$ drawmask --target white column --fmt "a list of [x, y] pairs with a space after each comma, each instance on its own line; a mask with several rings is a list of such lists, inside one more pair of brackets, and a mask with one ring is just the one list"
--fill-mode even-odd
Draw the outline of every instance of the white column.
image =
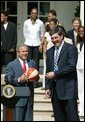
[[3, 105], [1, 103], [1, 121], [3, 121]]
[[80, 16], [82, 23], [83, 27], [84, 25], [84, 1], [80, 1]]
[[24, 22], [27, 18], [27, 1], [18, 1], [17, 4], [17, 27], [18, 37], [18, 41], [17, 45], [20, 44], [24, 43], [23, 29], [23, 26]]

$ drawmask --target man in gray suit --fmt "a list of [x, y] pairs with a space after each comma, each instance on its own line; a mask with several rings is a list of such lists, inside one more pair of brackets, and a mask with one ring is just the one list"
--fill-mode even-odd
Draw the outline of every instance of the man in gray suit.
[[[7, 84], [10, 84], [17, 87], [21, 87], [21, 92], [23, 92], [22, 89], [22, 87], [26, 89], [26, 90], [29, 89], [31, 93], [30, 96], [23, 97], [23, 96], [17, 99], [17, 102], [16, 102], [14, 107], [15, 111], [15, 121], [33, 121], [33, 97], [34, 95], [33, 82], [31, 82], [29, 81], [27, 75], [26, 77], [25, 73], [29, 68], [30, 67], [36, 67], [36, 65], [34, 61], [32, 60], [31, 59], [28, 63], [27, 61], [28, 55], [28, 48], [27, 46], [23, 44], [24, 45], [19, 46], [17, 50], [18, 58], [17, 58], [13, 61], [11, 62], [7, 65], [6, 74], [5, 80]], [[23, 60], [25, 63], [25, 65], [23, 65]]]

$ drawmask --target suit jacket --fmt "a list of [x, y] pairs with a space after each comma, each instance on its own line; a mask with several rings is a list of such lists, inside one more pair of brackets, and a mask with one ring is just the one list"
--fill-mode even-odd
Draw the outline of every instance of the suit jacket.
[[6, 31], [4, 28], [2, 24], [1, 25], [1, 47], [4, 52], [8, 51], [7, 52], [12, 48], [12, 49], [16, 49], [17, 39], [17, 30], [15, 24], [11, 22], [8, 22], [8, 25]]
[[[30, 88], [31, 96], [32, 98], [33, 96], [33, 83], [32, 82], [28, 83], [23, 82], [25, 83], [20, 83], [19, 84], [18, 79], [23, 73], [22, 67], [18, 58], [8, 64], [7, 66], [5, 80], [7, 84], [10, 84], [17, 87], [18, 85], [18, 87], [22, 87], [22, 86], [26, 88], [27, 90], [27, 86], [29, 90]], [[25, 106], [27, 103], [28, 97], [23, 98], [23, 97], [16, 99], [16, 103], [17, 101], [16, 106]], [[31, 67], [35, 67], [36, 65], [34, 61], [32, 60], [31, 59], [28, 63], [28, 66]]]
[[83, 69], [84, 71], [84, 43], [80, 52], [80, 44], [77, 45], [78, 52], [78, 56], [77, 65], [77, 69]]
[[74, 31], [73, 30], [69, 30], [68, 32], [67, 30], [67, 37], [71, 39], [72, 39], [73, 44], [75, 45], [75, 44]]
[[[65, 42], [64, 41], [64, 46], [63, 44], [59, 57], [58, 62], [57, 66], [58, 64], [58, 70], [54, 72], [55, 74], [55, 79], [51, 80], [50, 80], [46, 78], [46, 89], [49, 89], [53, 91], [54, 87], [55, 87], [57, 94], [58, 98], [61, 100], [71, 99], [79, 97], [77, 95], [78, 91], [76, 90], [78, 90], [77, 85], [76, 68], [77, 56], [78, 58], [77, 48], [73, 45], [69, 44]], [[47, 71], [45, 72], [49, 72], [54, 70], [54, 50], [55, 48], [53, 47], [51, 48], [47, 51], [47, 64], [46, 62], [47, 66]]]

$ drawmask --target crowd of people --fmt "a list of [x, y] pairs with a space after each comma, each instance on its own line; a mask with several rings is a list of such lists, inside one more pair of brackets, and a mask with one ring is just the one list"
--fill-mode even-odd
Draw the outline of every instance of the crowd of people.
[[[84, 116], [84, 26], [82, 26], [81, 18], [77, 17], [73, 18], [72, 23], [72, 29], [68, 31], [66, 31], [62, 24], [60, 22], [57, 17], [57, 14], [55, 10], [50, 10], [48, 13], [48, 19], [46, 23], [45, 23], [38, 18], [38, 11], [36, 8], [32, 8], [31, 12], [30, 13], [30, 18], [26, 20], [23, 24], [23, 35], [25, 40], [24, 44], [19, 45], [18, 49], [16, 51], [17, 45], [17, 29], [14, 23], [8, 21], [9, 14], [5, 11], [1, 11], [1, 67], [1, 73], [6, 73], [5, 80], [7, 84], [12, 84], [13, 86], [17, 86], [21, 87], [21, 86], [29, 88], [31, 92], [31, 96], [24, 98], [22, 96], [14, 107], [16, 114], [15, 121], [33, 121], [33, 109], [34, 87], [34, 82], [29, 82], [28, 78], [24, 75], [23, 66], [23, 62], [25, 63], [26, 67], [26, 69], [29, 69], [29, 67], [35, 67], [39, 72], [39, 66], [40, 54], [38, 53], [42, 53], [43, 47], [44, 46], [45, 46], [46, 59], [46, 65], [45, 86], [45, 92], [47, 96], [47, 97], [51, 97], [53, 109], [54, 117], [55, 121], [79, 121], [79, 116]], [[44, 37], [47, 41], [46, 45], [44, 45]], [[79, 100], [79, 104], [78, 105], [77, 100]], [[78, 112], [79, 110], [79, 114], [78, 116]]]

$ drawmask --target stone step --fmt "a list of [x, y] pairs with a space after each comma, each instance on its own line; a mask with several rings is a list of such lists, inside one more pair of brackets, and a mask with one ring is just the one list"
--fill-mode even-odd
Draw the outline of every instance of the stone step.
[[45, 112], [43, 111], [48, 112], [54, 111], [52, 109], [52, 104], [50, 103], [45, 103], [41, 102], [43, 103], [36, 103], [38, 102], [34, 103], [34, 111], [40, 111], [43, 112], [41, 111]]
[[42, 90], [42, 87], [37, 87], [39, 88], [35, 88], [34, 91], [35, 94], [45, 94], [45, 90]]
[[54, 117], [52, 117], [50, 116], [54, 113], [52, 112], [34, 112], [34, 121], [54, 121]]
[[34, 97], [34, 102], [45, 102], [46, 104], [46, 102], [50, 103], [51, 101], [51, 99], [50, 98], [46, 98], [48, 97], [44, 94], [40, 95], [42, 94], [35, 94]]
[[45, 91], [46, 90], [41, 90], [41, 86], [40, 88], [36, 88], [34, 91], [34, 102], [41, 103], [51, 103], [51, 99], [46, 96]]
[[[40, 112], [34, 112], [34, 121], [54, 121], [54, 117], [51, 117], [53, 113], [54, 112], [42, 112], [38, 111]], [[84, 121], [84, 117], [80, 117], [80, 121]]]

